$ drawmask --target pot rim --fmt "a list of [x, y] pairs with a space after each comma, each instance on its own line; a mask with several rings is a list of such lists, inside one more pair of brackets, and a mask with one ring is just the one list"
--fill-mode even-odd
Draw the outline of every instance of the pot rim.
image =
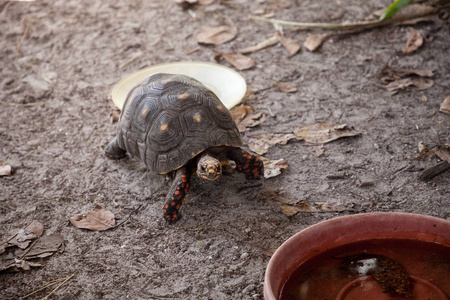
[[[320, 253], [337, 246], [349, 243], [373, 239], [399, 238], [416, 239], [423, 241], [437, 243], [450, 246], [450, 221], [444, 219], [426, 215], [401, 212], [371, 212], [342, 216], [319, 222], [300, 231], [289, 238], [275, 251], [267, 266], [264, 278], [264, 299], [269, 300], [278, 299], [282, 287], [279, 283], [284, 280], [299, 266], [302, 261], [307, 261]], [[290, 262], [286, 267], [277, 269], [278, 261], [286, 260]], [[305, 249], [304, 253], [294, 252], [300, 247]]]

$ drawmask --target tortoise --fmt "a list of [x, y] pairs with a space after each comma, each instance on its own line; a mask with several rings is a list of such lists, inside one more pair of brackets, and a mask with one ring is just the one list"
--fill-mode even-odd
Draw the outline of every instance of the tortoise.
[[116, 136], [105, 149], [105, 155], [111, 159], [120, 159], [125, 157], [127, 152], [140, 158], [145, 164], [148, 169], [157, 173], [171, 176], [174, 180], [164, 201], [163, 212], [164, 218], [170, 223], [178, 221], [181, 217], [179, 211], [185, 197], [189, 190], [191, 175], [196, 173], [200, 179], [211, 181], [219, 179], [222, 173], [222, 163], [230, 159], [236, 163], [236, 170], [244, 174], [247, 179], [261, 179], [264, 172], [264, 167], [262, 162], [258, 157], [247, 152], [241, 148], [242, 142], [239, 131], [228, 110], [214, 93], [200, 82], [188, 76], [175, 74], [158, 73], [148, 77], [129, 92], [123, 107], [118, 124]]

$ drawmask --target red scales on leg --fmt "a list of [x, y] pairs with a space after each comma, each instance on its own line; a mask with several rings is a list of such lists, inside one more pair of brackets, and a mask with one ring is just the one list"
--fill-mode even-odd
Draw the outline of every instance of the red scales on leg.
[[263, 162], [256, 156], [252, 155], [244, 150], [237, 148], [231, 148], [228, 152], [228, 157], [236, 163], [236, 171], [243, 173], [247, 179], [260, 179], [264, 174], [264, 169]]
[[168, 193], [166, 199], [163, 209], [164, 218], [171, 223], [178, 221], [180, 218], [179, 210], [183, 202], [185, 197], [189, 190], [189, 186], [190, 176], [188, 172], [186, 167], [182, 167], [176, 171], [174, 180]]

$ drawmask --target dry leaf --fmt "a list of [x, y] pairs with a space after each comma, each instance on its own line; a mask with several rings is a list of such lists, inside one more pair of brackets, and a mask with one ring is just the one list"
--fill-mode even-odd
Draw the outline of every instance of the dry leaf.
[[320, 46], [325, 42], [329, 35], [327, 34], [309, 34], [303, 45], [305, 48], [312, 52], [317, 51]]
[[441, 160], [446, 161], [450, 163], [450, 145], [446, 144], [447, 145], [438, 145], [437, 149], [434, 151], [435, 153]]
[[270, 200], [278, 201], [278, 202], [291, 205], [295, 205], [296, 203], [297, 202], [288, 199], [280, 195], [281, 194], [285, 192], [283, 191], [274, 191], [270, 190], [268, 191], [264, 191], [263, 194]]
[[0, 263], [0, 273], [1, 271], [18, 272], [23, 271], [27, 271], [31, 269], [31, 267], [41, 267], [42, 265], [38, 263], [29, 262], [23, 259], [19, 259], [15, 258], [14, 260], [9, 260], [8, 262], [4, 263]]
[[29, 225], [24, 228], [19, 230], [18, 234], [12, 239], [8, 242], [8, 246], [17, 246], [22, 249], [24, 249], [28, 247], [28, 246], [31, 242], [31, 240], [35, 239], [41, 236], [43, 232], [44, 229], [42, 223], [36, 220], [33, 220]]
[[287, 216], [289, 217], [294, 215], [298, 213], [299, 212], [316, 212], [317, 210], [314, 206], [310, 205], [307, 201], [303, 200], [300, 200], [297, 204], [293, 205], [285, 204], [284, 203], [280, 205], [281, 212]]
[[289, 141], [293, 139], [298, 139], [294, 134], [286, 134], [268, 133], [264, 133], [266, 134], [256, 135], [251, 137], [248, 144], [249, 148], [257, 154], [262, 155], [266, 153], [271, 146], [278, 144], [285, 145]]
[[238, 106], [237, 106], [230, 110], [230, 115], [231, 113], [232, 118], [236, 124], [238, 124], [244, 119], [247, 114], [250, 114], [254, 112], [254, 110], [249, 106], [242, 104]]
[[281, 212], [287, 216], [290, 217], [296, 215], [298, 213], [298, 209], [296, 207], [286, 204], [281, 204], [280, 207]]
[[349, 137], [361, 135], [362, 133], [357, 131], [352, 127], [348, 127], [346, 124], [340, 125], [322, 123], [318, 123], [313, 125], [295, 128], [294, 133], [298, 139], [303, 139], [307, 142], [317, 144], [322, 144], [330, 142], [343, 137]]
[[110, 115], [110, 123], [113, 124], [117, 123], [119, 121], [121, 112], [118, 108], [117, 109], [116, 107]]
[[251, 58], [247, 56], [243, 55], [239, 53], [222, 53], [216, 56], [216, 60], [220, 60], [221, 56], [223, 58], [237, 69], [241, 71], [253, 68], [256, 64], [254, 60]]
[[277, 36], [273, 36], [261, 42], [256, 45], [241, 49], [238, 52], [245, 54], [248, 53], [252, 53], [263, 49], [277, 44], [279, 43], [278, 37]]
[[423, 39], [421, 35], [418, 31], [411, 27], [408, 33], [407, 34], [407, 41], [405, 46], [403, 50], [403, 54], [407, 55], [415, 51], [423, 45]]
[[11, 176], [12, 174], [12, 167], [9, 165], [0, 165], [0, 176]]
[[413, 86], [418, 90], [423, 90], [431, 88], [434, 84], [433, 80], [428, 78], [414, 77], [407, 77], [409, 78], [405, 78], [394, 81], [386, 85], [386, 89], [389, 91], [394, 91], [404, 89], [408, 87]]
[[296, 41], [285, 37], [279, 32], [277, 32], [276, 35], [279, 41], [288, 51], [291, 56], [295, 55], [301, 48], [300, 43]]
[[297, 88], [292, 82], [275, 82], [274, 85], [277, 88], [282, 92], [287, 93], [293, 93], [297, 92], [298, 89]]
[[64, 249], [64, 242], [63, 237], [59, 234], [54, 234], [52, 235], [44, 236], [40, 238], [32, 248], [25, 254], [25, 258], [29, 259], [38, 258], [43, 258], [52, 255], [56, 252], [62, 252]]
[[277, 249], [265, 249], [263, 253], [267, 256], [270, 257], [274, 254]]
[[222, 26], [212, 27], [206, 27], [202, 28], [200, 32], [197, 36], [197, 42], [200, 44], [205, 44], [220, 45], [229, 41], [230, 41], [236, 37], [238, 31], [237, 27], [225, 25]]
[[340, 212], [345, 210], [344, 208], [337, 204], [331, 204], [327, 202], [315, 202], [315, 205], [317, 205], [318, 209], [323, 212]]
[[109, 229], [115, 226], [115, 218], [114, 214], [98, 205], [96, 205], [95, 209], [86, 215], [78, 215], [70, 218], [70, 222], [77, 228], [83, 228], [96, 231], [101, 231]]
[[434, 76], [434, 72], [431, 70], [423, 70], [419, 69], [417, 70], [409, 69], [393, 68], [387, 65], [383, 69], [379, 74], [379, 78], [382, 82], [386, 84], [390, 82], [409, 77], [413, 76], [426, 77], [430, 77]]
[[255, 127], [259, 125], [264, 122], [266, 118], [266, 114], [261, 112], [253, 113], [253, 109], [248, 106], [241, 104], [240, 106], [233, 108], [230, 112], [240, 132], [244, 132], [250, 128]]
[[259, 157], [263, 160], [264, 166], [264, 178], [266, 179], [270, 178], [275, 177], [281, 174], [281, 170], [284, 169], [288, 169], [288, 165], [286, 161], [283, 159], [274, 160], [270, 160], [264, 157]]
[[447, 114], [450, 114], [450, 95], [448, 96], [447, 96], [441, 104], [440, 107], [440, 111]]

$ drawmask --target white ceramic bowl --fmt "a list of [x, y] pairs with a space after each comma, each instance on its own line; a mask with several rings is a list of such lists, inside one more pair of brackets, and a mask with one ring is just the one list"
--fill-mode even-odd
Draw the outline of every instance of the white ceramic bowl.
[[198, 80], [214, 92], [216, 95], [228, 109], [240, 103], [246, 92], [247, 87], [244, 79], [240, 74], [233, 70], [218, 64], [203, 62], [175, 62], [156, 65], [140, 70], [125, 77], [118, 82], [113, 88], [111, 92], [112, 101], [121, 110], [129, 91], [135, 86], [143, 81], [147, 77], [153, 74], [160, 73], [180, 74], [189, 76]]

